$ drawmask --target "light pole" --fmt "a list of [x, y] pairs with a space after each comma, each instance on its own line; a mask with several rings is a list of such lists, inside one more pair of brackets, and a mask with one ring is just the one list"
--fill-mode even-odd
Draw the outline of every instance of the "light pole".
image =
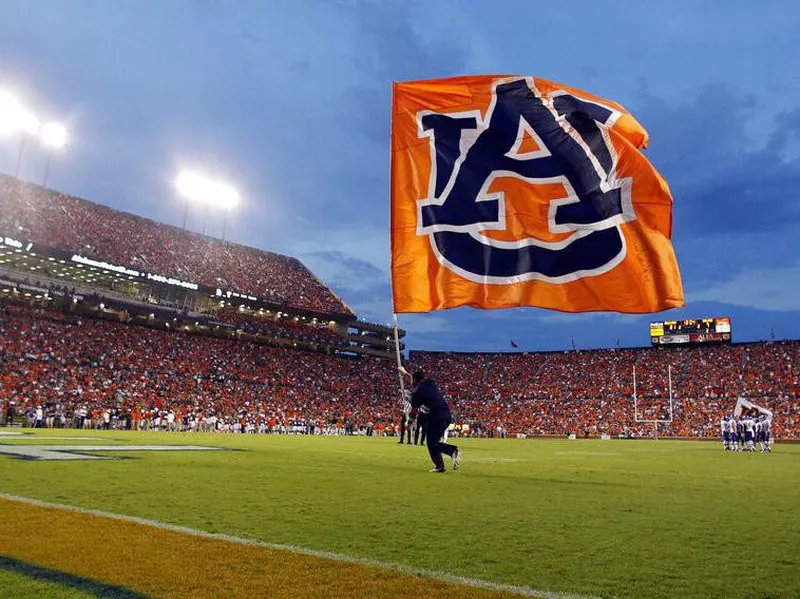
[[67, 132], [63, 125], [53, 122], [43, 125], [40, 132], [40, 136], [43, 143], [48, 149], [46, 165], [43, 181], [43, 187], [47, 187], [47, 182], [49, 175], [53, 151], [61, 148], [66, 144], [67, 138]]
[[22, 159], [24, 152], [26, 137], [25, 132], [21, 132], [20, 141], [18, 154], [15, 171], [14, 178], [18, 180], [21, 166]]
[[40, 127], [39, 121], [30, 111], [26, 109], [16, 97], [9, 92], [3, 90], [0, 94], [0, 133], [20, 133], [21, 136], [15, 172], [15, 179], [19, 177], [22, 159], [25, 149], [26, 135], [30, 134], [34, 135], [38, 134]]
[[0, 91], [0, 134], [7, 133], [20, 133], [20, 141], [14, 176], [17, 180], [19, 178], [28, 136], [38, 136], [43, 144], [49, 149], [44, 177], [44, 185], [46, 186], [53, 149], [61, 148], [65, 145], [67, 138], [67, 131], [61, 124], [52, 122], [42, 125], [37, 117], [30, 111], [13, 95], [6, 91]]
[[37, 118], [29, 111], [20, 105], [16, 116], [17, 124], [21, 137], [15, 173], [15, 178], [19, 179], [19, 174], [21, 166], [27, 135], [38, 135], [40, 128], [40, 124]]
[[231, 186], [211, 179], [203, 175], [190, 171], [181, 171], [175, 182], [178, 193], [185, 199], [183, 225], [184, 231], [186, 226], [186, 217], [189, 202], [199, 203], [203, 205], [204, 213], [202, 232], [205, 236], [209, 209], [213, 207], [223, 209], [223, 241], [225, 236], [227, 211], [238, 205], [240, 201], [239, 193]]

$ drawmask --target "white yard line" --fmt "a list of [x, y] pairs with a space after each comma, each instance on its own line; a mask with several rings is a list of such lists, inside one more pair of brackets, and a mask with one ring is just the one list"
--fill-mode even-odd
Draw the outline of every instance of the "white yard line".
[[272, 543], [244, 538], [220, 533], [213, 533], [154, 520], [68, 505], [47, 502], [31, 498], [13, 495], [0, 492], [0, 499], [18, 502], [37, 506], [93, 515], [199, 537], [290, 552], [314, 557], [387, 570], [477, 588], [513, 593], [523, 596], [545, 599], [596, 599], [595, 597], [568, 593], [538, 590], [525, 586], [508, 585], [424, 569], [415, 568], [411, 566], [357, 557], [331, 552], [290, 545]]

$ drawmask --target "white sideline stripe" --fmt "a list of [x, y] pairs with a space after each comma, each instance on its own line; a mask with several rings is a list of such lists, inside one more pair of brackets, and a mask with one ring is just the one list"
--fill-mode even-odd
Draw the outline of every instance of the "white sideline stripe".
[[272, 543], [228, 535], [223, 533], [213, 533], [154, 520], [68, 505], [47, 502], [31, 498], [13, 495], [0, 492], [0, 499], [44, 507], [98, 516], [188, 535], [283, 551], [336, 561], [398, 572], [409, 575], [426, 578], [483, 589], [513, 593], [523, 596], [544, 599], [598, 599], [597, 597], [550, 591], [543, 591], [524, 586], [509, 585], [465, 577], [424, 569], [420, 569], [405, 565], [357, 557], [331, 552], [290, 545]]

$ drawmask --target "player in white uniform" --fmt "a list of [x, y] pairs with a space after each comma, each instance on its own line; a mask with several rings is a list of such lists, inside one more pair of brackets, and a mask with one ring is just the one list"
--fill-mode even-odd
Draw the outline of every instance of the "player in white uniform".
[[737, 423], [735, 417], [730, 417], [728, 420], [729, 442], [732, 451], [739, 451], [738, 443], [737, 428]]
[[730, 451], [730, 436], [728, 428], [728, 416], [722, 416], [720, 423], [720, 428], [723, 444], [724, 451]]
[[754, 429], [754, 422], [751, 416], [747, 416], [743, 421], [743, 424], [745, 436], [745, 451], [751, 452], [755, 450], [753, 437]]
[[759, 444], [763, 447], [762, 417], [759, 416], [753, 420], [753, 426], [754, 432], [753, 431], [754, 444], [754, 450], [755, 448], [755, 444]]
[[764, 441], [762, 451], [771, 452], [772, 448], [771, 425], [771, 420], [768, 415], [764, 415], [762, 421], [762, 433]]

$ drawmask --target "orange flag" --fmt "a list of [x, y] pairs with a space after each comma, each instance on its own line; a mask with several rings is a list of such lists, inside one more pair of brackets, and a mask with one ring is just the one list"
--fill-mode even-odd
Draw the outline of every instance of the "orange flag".
[[646, 147], [647, 133], [622, 106], [574, 88], [532, 77], [495, 75], [394, 83], [391, 150], [391, 240], [393, 300], [395, 313], [434, 311], [466, 305], [485, 309], [533, 306], [570, 312], [611, 311], [630, 313], [654, 312], [683, 305], [682, 282], [671, 243], [672, 199], [667, 183], [638, 149]]

